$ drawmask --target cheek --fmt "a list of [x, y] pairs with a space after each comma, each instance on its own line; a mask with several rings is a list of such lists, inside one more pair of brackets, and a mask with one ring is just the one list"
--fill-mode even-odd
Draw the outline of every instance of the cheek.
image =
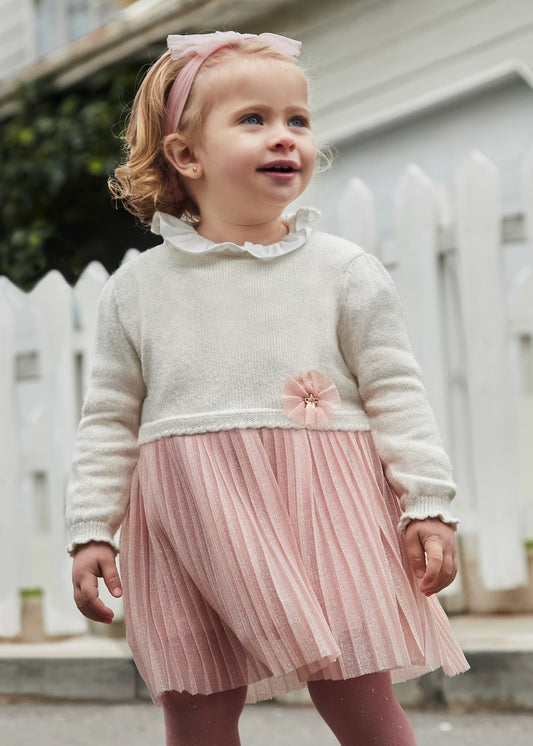
[[257, 166], [260, 159], [260, 154], [258, 154], [257, 148], [248, 144], [242, 144], [242, 146], [233, 149], [231, 154], [229, 154], [225, 159], [228, 169], [230, 169], [234, 172], [235, 176], [241, 176], [245, 173], [253, 172]]

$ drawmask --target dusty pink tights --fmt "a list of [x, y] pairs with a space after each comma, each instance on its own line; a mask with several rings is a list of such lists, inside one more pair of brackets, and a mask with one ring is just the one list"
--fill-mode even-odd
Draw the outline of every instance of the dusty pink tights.
[[309, 682], [308, 687], [312, 700], [321, 716], [331, 729], [342, 746], [417, 746], [414, 733], [406, 715], [396, 700], [389, 673], [385, 672], [341, 681], [323, 681]]
[[238, 723], [245, 702], [247, 687], [242, 687], [223, 692], [206, 695], [192, 695], [186, 692], [167, 692], [163, 699], [166, 736], [166, 746], [240, 746]]
[[[396, 700], [389, 673], [380, 673], [341, 681], [323, 681], [309, 682], [308, 687], [313, 703], [342, 746], [416, 746], [415, 736], [405, 714]], [[192, 695], [187, 693], [168, 692], [163, 700], [166, 734], [166, 746], [240, 746], [238, 724], [246, 696], [246, 686], [228, 691], [207, 695]]]

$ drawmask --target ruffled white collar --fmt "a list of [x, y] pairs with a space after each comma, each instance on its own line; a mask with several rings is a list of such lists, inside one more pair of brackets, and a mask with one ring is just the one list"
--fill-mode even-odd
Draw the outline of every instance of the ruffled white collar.
[[274, 259], [281, 255], [289, 253], [301, 247], [308, 239], [312, 231], [312, 224], [320, 217], [320, 213], [312, 208], [299, 208], [296, 213], [284, 216], [283, 220], [288, 228], [288, 234], [278, 242], [267, 246], [246, 242], [242, 247], [231, 242], [215, 243], [200, 235], [192, 225], [169, 214], [157, 211], [154, 215], [152, 220], [151, 231], [158, 235], [177, 249], [190, 254], [203, 254], [217, 252], [248, 253], [259, 259]]

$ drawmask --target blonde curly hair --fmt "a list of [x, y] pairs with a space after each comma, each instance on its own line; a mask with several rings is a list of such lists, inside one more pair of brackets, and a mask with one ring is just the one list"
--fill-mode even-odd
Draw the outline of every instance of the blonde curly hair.
[[191, 54], [174, 61], [167, 50], [148, 71], [135, 97], [127, 129], [122, 139], [126, 162], [115, 169], [115, 176], [109, 179], [108, 184], [111, 194], [143, 223], [149, 226], [155, 211], [165, 212], [193, 223], [199, 221], [200, 216], [198, 207], [191, 195], [187, 193], [183, 179], [165, 155], [165, 146], [170, 141], [195, 142], [200, 139], [204, 120], [211, 101], [202, 83], [207, 71], [213, 68], [224, 58], [236, 52], [276, 59], [290, 65], [296, 64], [282, 54], [265, 43], [258, 41], [248, 41], [244, 43], [238, 41], [219, 50], [206, 59], [200, 68], [194, 83], [176, 133], [171, 135], [163, 136], [167, 97], [174, 81], [190, 59]]

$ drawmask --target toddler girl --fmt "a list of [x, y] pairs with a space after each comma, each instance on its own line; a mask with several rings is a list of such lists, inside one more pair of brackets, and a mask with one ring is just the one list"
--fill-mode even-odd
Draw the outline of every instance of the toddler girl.
[[117, 170], [111, 191], [164, 242], [121, 267], [106, 284], [100, 302], [94, 366], [80, 424], [67, 506], [76, 604], [89, 619], [110, 623], [113, 614], [98, 597], [97, 578], [102, 576], [113, 596], [123, 592], [115, 564], [114, 534], [121, 525], [121, 567], [127, 635], [137, 665], [155, 702], [164, 708], [168, 746], [232, 746], [239, 744], [238, 721], [245, 700], [253, 703], [307, 684], [314, 704], [342, 744], [414, 745], [414, 735], [392, 692], [391, 680], [405, 680], [441, 666], [451, 676], [468, 667], [434, 594], [452, 581], [456, 573], [452, 477], [409, 345], [397, 297], [386, 271], [373, 256], [345, 240], [313, 230], [316, 213], [306, 208], [286, 217], [283, 212], [309, 185], [316, 159], [304, 76], [296, 64], [300, 43], [272, 34], [220, 33], [169, 38], [169, 49], [152, 67], [136, 95], [127, 136], [129, 161]]

